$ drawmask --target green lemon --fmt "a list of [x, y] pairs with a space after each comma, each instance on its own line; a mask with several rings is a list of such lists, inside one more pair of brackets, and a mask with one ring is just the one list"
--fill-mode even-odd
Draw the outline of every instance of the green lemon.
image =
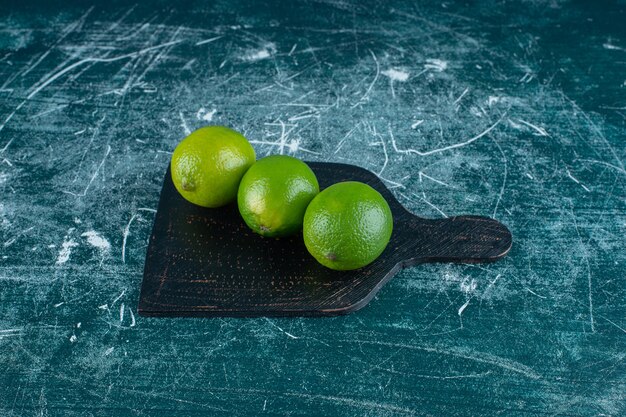
[[246, 172], [240, 184], [237, 198], [239, 210], [245, 222], [254, 232], [267, 237], [279, 237], [294, 234], [302, 228], [304, 214], [309, 203], [319, 192], [318, 180], [312, 170], [304, 162], [289, 156], [275, 155], [263, 158], [258, 161]]
[[200, 206], [213, 208], [222, 206], [234, 200], [237, 194], [239, 184], [247, 169], [254, 164], [256, 156], [253, 148], [243, 135], [231, 129], [221, 126], [207, 126], [194, 131], [179, 143], [173, 153], [171, 164], [171, 172], [173, 183], [180, 194], [187, 200], [192, 203]]
[[388, 204], [382, 195], [371, 187], [361, 182], [341, 182], [326, 188], [313, 199], [306, 210], [303, 226], [304, 243], [311, 255], [324, 266], [336, 270], [351, 270], [360, 268], [371, 263], [383, 252], [391, 237], [393, 226], [393, 217]]

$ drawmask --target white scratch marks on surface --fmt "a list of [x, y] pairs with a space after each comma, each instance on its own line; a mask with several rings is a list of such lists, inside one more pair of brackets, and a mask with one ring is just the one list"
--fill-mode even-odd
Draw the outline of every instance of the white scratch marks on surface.
[[[0, 124], [0, 132], [3, 130], [6, 125], [13, 117], [16, 113], [16, 112], [20, 110], [26, 102], [27, 101], [23, 101], [7, 116], [2, 124]], [[0, 154], [3, 154], [13, 141], [18, 135], [14, 135], [5, 145], [0, 151]]]
[[320, 114], [310, 110], [306, 111], [294, 116], [289, 116], [288, 121], [292, 122], [294, 121], [301, 120], [309, 118], [315, 118], [319, 119], [320, 115]]
[[280, 136], [278, 140], [279, 152], [281, 155], [284, 154], [284, 149], [286, 142], [288, 134], [298, 125], [292, 126], [290, 130], [287, 132], [285, 128], [286, 127], [285, 123], [281, 120], [279, 120], [279, 121], [281, 128], [281, 132]]
[[489, 96], [487, 101], [487, 105], [490, 107], [492, 107], [492, 105], [502, 101], [502, 97], [496, 96]]
[[355, 340], [343, 340], [346, 342], [361, 344], [368, 344], [384, 346], [395, 348], [404, 348], [410, 350], [415, 350], [460, 358], [469, 360], [494, 366], [517, 373], [536, 380], [543, 379], [543, 377], [530, 367], [516, 361], [505, 358], [485, 352], [475, 351], [468, 349], [463, 349], [456, 347], [403, 344], [379, 341]]
[[[123, 233], [122, 250], [121, 258], [122, 256], [122, 262], [125, 263], [125, 256], [127, 240], [130, 232], [130, 229], [131, 225], [135, 219], [139, 216], [140, 216], [139, 213], [135, 213], [131, 218], [125, 228]], [[149, 208], [145, 208], [141, 207], [143, 208], [138, 208], [137, 211], [143, 211], [147, 212], [156, 213], [156, 210]]]
[[[434, 209], [441, 214], [444, 218], [448, 218], [447, 214], [445, 213], [438, 207], [429, 201], [426, 196], [425, 192], [422, 188], [422, 196], [416, 195], [415, 193], [411, 194], [418, 198], [419, 198], [429, 206]], [[427, 178], [434, 182], [445, 186], [450, 187], [449, 185], [441, 181], [429, 176], [425, 174], [421, 171], [419, 171], [418, 176], [420, 184], [423, 182], [423, 178]]]
[[124, 59], [136, 57], [150, 51], [162, 48], [180, 43], [183, 40], [176, 40], [144, 49], [131, 53], [109, 58], [86, 58], [64, 68], [51, 76], [34, 89], [27, 97], [28, 101], [54, 81], [68, 72], [79, 66], [92, 62], [113, 62]]
[[72, 248], [79, 245], [74, 240], [69, 237], [72, 232], [73, 232], [74, 228], [70, 228], [67, 233], [61, 246], [61, 249], [58, 254], [56, 262], [56, 265], [62, 265], [66, 263], [69, 259], [71, 254]]
[[590, 127], [604, 143], [611, 153], [617, 162], [622, 172], [626, 172], [622, 160], [615, 150], [611, 144], [597, 125], [589, 116], [586, 112], [581, 109], [576, 103], [563, 93], [561, 92], [562, 97], [566, 100], [572, 104], [572, 105], [587, 121]]
[[498, 208], [503, 196], [505, 189], [507, 181], [508, 171], [508, 161], [500, 145], [495, 138], [491, 138], [496, 145], [502, 157], [503, 161], [503, 178], [499, 194], [492, 214], [492, 218], [495, 218]]
[[424, 69], [428, 70], [432, 70], [438, 72], [442, 72], [447, 69], [448, 65], [448, 62], [440, 59], [428, 59], [427, 58], [425, 66], [424, 64]]
[[108, 356], [113, 352], [115, 348], [113, 347], [109, 347], [111, 348], [106, 349], [104, 353], [104, 356]]
[[402, 188], [407, 188], [402, 184], [400, 183], [381, 176], [379, 176], [380, 179], [385, 182], [389, 184], [390, 184], [389, 189]]
[[525, 288], [527, 291], [536, 296], [543, 299], [544, 299], [548, 298], [544, 296], [538, 294], [532, 290], [528, 288]]
[[613, 169], [625, 175], [626, 175], [626, 169], [623, 168], [603, 161], [588, 159], [581, 159], [579, 160], [589, 162], [595, 164], [599, 164]]
[[190, 60], [182, 67], [183, 72], [185, 70], [191, 70], [193, 66], [193, 65], [196, 61], [196, 59], [194, 58]]
[[412, 409], [400, 407], [394, 405], [372, 401], [353, 398], [335, 396], [318, 394], [313, 394], [293, 392], [284, 392], [279, 395], [306, 399], [311, 400], [321, 400], [333, 403], [341, 403], [352, 407], [365, 408], [375, 410], [391, 412], [412, 415], [416, 415], [416, 412]]
[[[34, 229], [35, 227], [36, 226], [32, 226], [18, 233], [17, 235], [10, 239], [4, 242], [3, 247], [8, 247], [12, 245], [19, 238], [23, 236]], [[0, 185], [1, 183], [2, 175], [0, 175]]]
[[529, 127], [535, 131], [535, 135], [538, 136], [550, 136], [544, 128], [542, 127], [537, 126], [531, 123], [521, 119], [517, 119], [519, 122]]
[[295, 336], [292, 334], [284, 330], [268, 318], [265, 319], [265, 320], [274, 327], [276, 328], [287, 336], [292, 339], [300, 339], [300, 337]]
[[381, 136], [381, 140], [380, 143], [382, 146], [384, 154], [384, 162], [382, 167], [378, 174], [379, 178], [380, 177], [386, 168], [388, 164], [389, 159], [386, 145], [385, 141], [384, 141]]
[[487, 372], [459, 375], [442, 375], [444, 376], [432, 375], [416, 374], [412, 376], [420, 378], [445, 380], [452, 379], [477, 378], [481, 378], [491, 374], [491, 371], [485, 371]]
[[455, 104], [459, 103], [462, 98], [466, 95], [469, 90], [469, 88], [465, 88], [465, 89], [462, 93], [453, 103], [454, 104]]
[[211, 122], [213, 118], [213, 117], [217, 111], [217, 109], [214, 109], [210, 111], [208, 111], [203, 107], [201, 108], [200, 108], [196, 114], [196, 118], [199, 120], [202, 120], [207, 122]]
[[499, 125], [502, 120], [504, 115], [493, 124], [485, 130], [479, 134], [463, 142], [458, 143], [444, 147], [422, 152], [411, 148], [407, 149], [399, 149], [396, 143], [391, 129], [389, 129], [390, 134], [393, 148], [397, 153], [408, 154], [416, 154], [420, 156], [426, 156], [442, 152], [453, 149], [462, 147], [470, 144], [486, 135], [492, 131], [495, 127]]
[[11, 246], [16, 240], [16, 238], [12, 238], [4, 242], [3, 246], [6, 248], [7, 247]]
[[384, 140], [376, 131], [375, 127], [374, 126], [373, 132], [374, 136], [378, 137], [381, 141], [377, 142], [370, 143], [370, 146], [382, 146], [384, 157], [383, 165], [379, 172], [376, 175], [380, 177], [386, 168], [388, 164], [389, 160], [386, 144]]
[[123, 322], [125, 309], [125, 304], [123, 303], [121, 303], [119, 311], [119, 318], [120, 322]]
[[606, 317], [602, 315], [599, 316], [615, 327], [625, 333], [626, 333], [626, 329], [625, 329], [614, 322]]
[[111, 151], [111, 146], [107, 144], [107, 149], [104, 156], [102, 160], [94, 172], [90, 180], [82, 193], [74, 193], [69, 191], [63, 190], [64, 193], [72, 195], [76, 197], [82, 197], [86, 195], [91, 185], [97, 176], [100, 170], [104, 164], [107, 158]]
[[501, 276], [501, 274], [497, 274], [493, 281], [491, 281], [489, 285], [488, 285], [483, 293], [483, 295], [496, 283]]
[[389, 78], [392, 95], [395, 98], [394, 82], [405, 82], [409, 79], [410, 73], [404, 70], [400, 69], [391, 68], [380, 73]]
[[131, 217], [124, 230], [123, 235], [121, 254], [121, 258], [123, 263], [125, 263], [125, 255], [126, 249], [127, 239], [129, 235], [131, 225], [135, 219], [139, 216], [141, 216], [137, 213], [136, 213], [131, 216]]
[[102, 237], [97, 231], [91, 230], [81, 234], [82, 237], [86, 237], [89, 244], [103, 252], [108, 252], [111, 246], [108, 240]]
[[[125, 293], [125, 288], [111, 303], [111, 307], [119, 300], [123, 297]], [[108, 308], [107, 306], [106, 308]]]
[[334, 152], [336, 155], [343, 146], [345, 142], [352, 134], [357, 128], [358, 127], [360, 123], [356, 123], [358, 124], [356, 125], [341, 139], [336, 148]]
[[24, 329], [22, 328], [14, 328], [12, 329], [8, 329], [0, 330], [0, 334], [4, 334], [16, 332], [20, 332]]
[[408, 80], [410, 73], [402, 69], [398, 69], [392, 68], [381, 72], [381, 74], [387, 77], [392, 81], [404, 82]]
[[568, 177], [571, 179], [577, 184], [579, 184], [586, 192], [590, 192], [590, 189], [583, 184], [576, 178], [572, 175], [567, 166], [565, 167]]
[[[180, 43], [183, 40], [176, 40], [170, 42], [150, 47], [134, 52], [109, 58], [89, 57], [76, 62], [60, 70], [33, 88], [33, 89], [27, 96], [4, 121], [0, 126], [0, 132], [2, 130], [15, 114], [18, 111], [30, 100], [49, 85], [62, 76], [76, 68], [88, 63], [109, 62], [113, 62], [124, 59], [137, 57], [153, 50], [162, 48]], [[0, 154], [4, 153], [16, 136], [15, 136], [0, 150]]]
[[592, 287], [591, 266], [590, 268], [589, 256], [586, 245], [583, 241], [573, 209], [570, 205], [570, 209], [575, 228], [581, 247], [583, 259], [585, 263], [586, 267], [587, 274], [588, 292], [589, 314], [590, 321], [592, 332], [595, 333], [595, 323], [593, 309]]
[[528, 83], [532, 81], [535, 77], [535, 76], [530, 70], [526, 72], [525, 73], [525, 74], [517, 81], [521, 83], [523, 82]]
[[411, 125], [411, 129], [415, 129], [419, 126], [425, 121], [423, 120], [418, 120], [416, 121]]
[[14, 329], [10, 329], [0, 330], [0, 340], [5, 338], [12, 337], [20, 336], [24, 333], [22, 333], [23, 328], [12, 328]]
[[450, 185], [444, 182], [434, 178], [428, 175], [421, 171], [419, 171], [418, 174], [419, 181], [422, 182], [422, 178], [426, 178], [434, 182], [442, 185], [447, 187], [451, 187], [452, 188]]
[[195, 43], [195, 46], [198, 46], [206, 44], [211, 43], [220, 39], [224, 37], [224, 35], [220, 35], [222, 36], [218, 36], [203, 40], [199, 41]]
[[464, 280], [460, 282], [460, 288], [462, 292], [468, 295], [473, 294], [475, 291], [477, 287], [477, 283], [476, 283], [475, 279], [468, 280], [466, 277]]
[[191, 131], [187, 124], [183, 115], [182, 111], [179, 111], [179, 115], [181, 122], [180, 126], [182, 127], [185, 134], [188, 135], [192, 132]]
[[[300, 151], [316, 155], [320, 155], [320, 153], [311, 150], [300, 146], [300, 139], [291, 139], [288, 143], [287, 140], [289, 135], [294, 129], [298, 127], [298, 124], [285, 124], [282, 120], [278, 120], [278, 123], [263, 123], [268, 126], [280, 126], [279, 138], [275, 141], [268, 141], [250, 140], [249, 142], [252, 144], [264, 145], [274, 147], [278, 147], [278, 151], [281, 155], [285, 153], [285, 148], [293, 154], [298, 151]], [[270, 134], [270, 136], [276, 136], [276, 134]], [[291, 127], [288, 129], [285, 127]]]
[[470, 303], [471, 299], [468, 299], [458, 310], [458, 316], [460, 317], [466, 308], [467, 308]]
[[351, 107], [354, 108], [366, 101], [368, 100], [370, 94], [373, 87], [376, 83], [380, 75], [380, 65], [378, 60], [376, 56], [373, 51], [369, 50], [370, 53], [375, 63], [376, 67], [376, 72], [373, 81], [371, 82], [363, 96]]
[[73, 31], [78, 28], [81, 28], [85, 21], [88, 15], [93, 11], [94, 7], [92, 6], [76, 21], [69, 25], [63, 30], [62, 34], [54, 43], [54, 44], [39, 57], [36, 62], [29, 66], [26, 70], [21, 73], [20, 78], [25, 76], [39, 65], [54, 49], [57, 46]]
[[604, 49], [611, 50], [626, 51], [626, 48], [621, 47], [613, 44], [609, 42], [607, 42], [602, 45]]
[[412, 193], [412, 195], [420, 199], [427, 204], [427, 205], [435, 210], [441, 214], [444, 218], [448, 218], [448, 215], [445, 213], [438, 207], [432, 203], [426, 198], [425, 193], [422, 189], [422, 196], [420, 196], [414, 193]]
[[269, 58], [275, 54], [277, 49], [275, 43], [269, 42], [265, 44], [259, 49], [249, 51], [240, 57], [241, 60], [249, 62], [253, 62]]
[[72, 335], [69, 339], [69, 340], [71, 343], [75, 343], [77, 341], [77, 337], [76, 335]]
[[34, 119], [44, 115], [49, 114], [53, 112], [61, 110], [68, 107], [68, 105], [64, 104], [62, 105], [56, 106], [38, 113], [32, 116], [30, 116], [30, 119]]
[[136, 320], [134, 314], [132, 310], [133, 309], [129, 307], [128, 310], [129, 311], [131, 320], [130, 327], [135, 327], [136, 325]]

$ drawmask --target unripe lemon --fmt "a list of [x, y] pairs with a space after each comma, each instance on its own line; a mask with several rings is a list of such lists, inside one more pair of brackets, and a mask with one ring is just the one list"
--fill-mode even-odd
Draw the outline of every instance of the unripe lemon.
[[177, 190], [185, 199], [194, 204], [205, 207], [213, 208], [223, 206], [234, 200], [237, 194], [239, 184], [243, 176], [250, 166], [254, 164], [256, 156], [253, 148], [244, 136], [234, 130], [221, 126], [211, 126], [201, 128], [193, 132], [180, 142], [173, 153], [171, 163], [171, 173], [173, 182]]

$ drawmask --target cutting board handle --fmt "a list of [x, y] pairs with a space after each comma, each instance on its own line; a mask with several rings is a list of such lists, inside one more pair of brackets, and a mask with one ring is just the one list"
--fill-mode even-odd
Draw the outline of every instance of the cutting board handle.
[[405, 226], [399, 231], [403, 236], [405, 255], [405, 266], [428, 262], [442, 262], [473, 263], [492, 262], [506, 255], [512, 244], [512, 235], [506, 226], [495, 220], [487, 217], [466, 215], [440, 219], [425, 219], [411, 215]]

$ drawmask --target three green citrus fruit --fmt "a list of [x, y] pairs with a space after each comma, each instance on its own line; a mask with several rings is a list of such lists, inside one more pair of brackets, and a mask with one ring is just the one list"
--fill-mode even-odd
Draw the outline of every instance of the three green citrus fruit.
[[293, 157], [281, 155], [274, 155], [260, 159], [246, 172], [241, 181], [237, 197], [239, 210], [244, 221], [254, 232], [267, 237], [279, 237], [294, 234], [302, 228], [303, 218], [308, 205], [319, 192], [319, 186], [315, 174], [305, 163]]
[[347, 270], [358, 269], [371, 263], [383, 252], [389, 242], [393, 227], [392, 213], [383, 196], [371, 187], [361, 182], [343, 182], [332, 185], [320, 193], [317, 178], [311, 169], [303, 162], [293, 157], [281, 155], [268, 156], [255, 163], [256, 156], [253, 148], [243, 135], [226, 127], [218, 126], [208, 126], [194, 131], [178, 144], [172, 156], [171, 165], [172, 180], [179, 193], [188, 201], [199, 206], [213, 208], [223, 206], [236, 199], [241, 216], [245, 222], [254, 232], [267, 237], [279, 237], [292, 235], [302, 229], [306, 248], [315, 259], [323, 265], [334, 270]]
[[254, 149], [243, 135], [226, 127], [218, 126], [210, 126], [201, 128], [193, 132], [180, 142], [174, 151], [171, 163], [171, 172], [173, 183], [180, 194], [187, 200], [192, 203], [200, 206], [213, 208], [222, 206], [234, 200], [237, 194], [239, 183], [249, 167], [254, 164], [256, 157]]
[[382, 195], [371, 187], [361, 182], [340, 182], [325, 189], [312, 200], [305, 213], [303, 224], [303, 233], [305, 246], [314, 258], [323, 265], [334, 270], [347, 270], [358, 269], [371, 263], [383, 252], [391, 237], [393, 226], [392, 214], [388, 204]]

